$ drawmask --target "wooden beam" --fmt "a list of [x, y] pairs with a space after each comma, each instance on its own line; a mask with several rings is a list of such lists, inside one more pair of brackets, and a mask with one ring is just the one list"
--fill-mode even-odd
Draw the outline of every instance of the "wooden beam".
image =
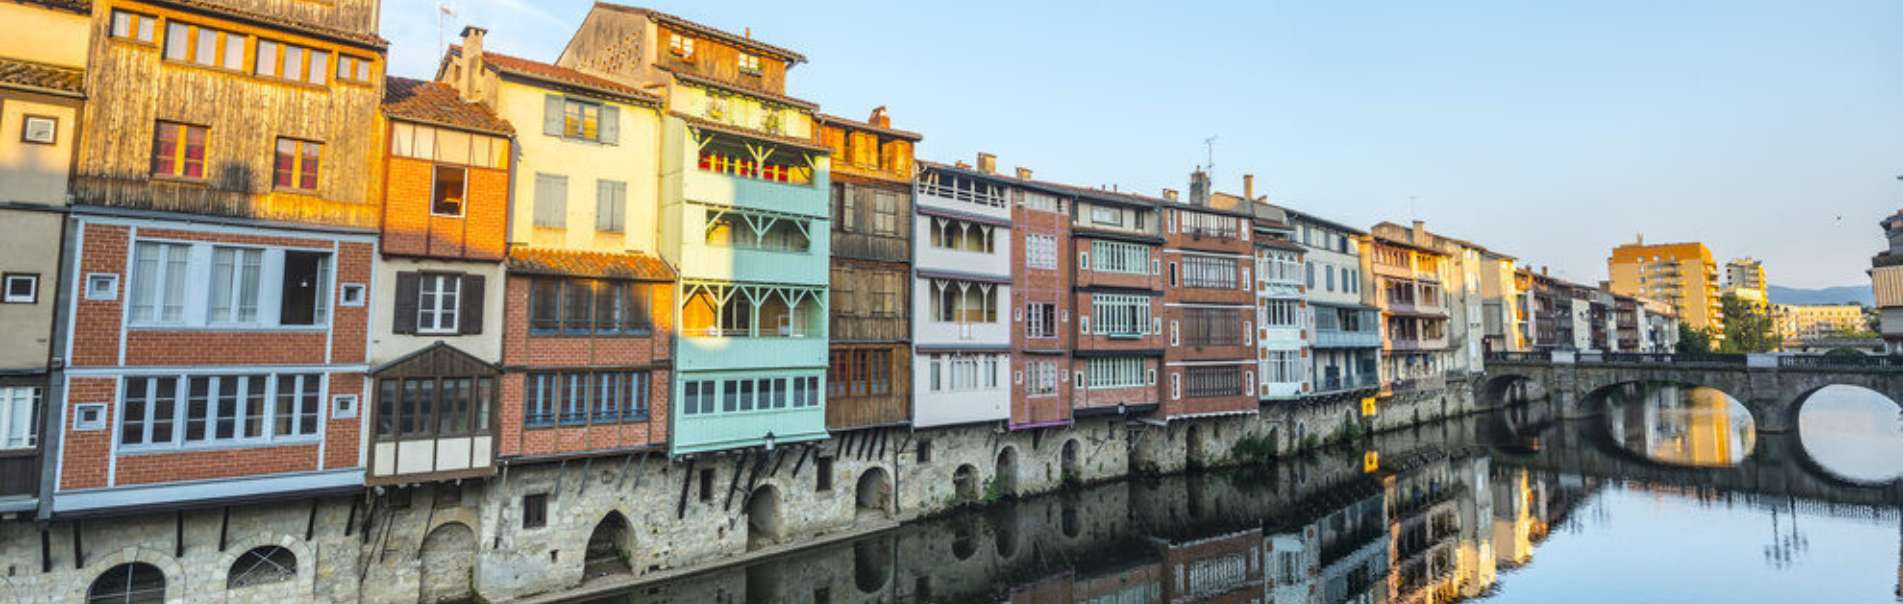
[[50, 533], [47, 527], [42, 527], [40, 531], [41, 543], [42, 573], [48, 573], [52, 572], [52, 563], [50, 553], [51, 549], [50, 540]]
[[315, 525], [319, 504], [319, 499], [312, 498], [309, 514], [307, 521], [306, 534], [304, 539], [308, 542], [312, 540], [314, 536]]
[[797, 461], [791, 475], [792, 478], [797, 478], [807, 459], [811, 452], [811, 445], [804, 445], [802, 448], [802, 452], [800, 457]]
[[350, 506], [347, 517], [346, 524], [346, 529], [343, 535], [347, 537], [352, 535], [360, 502], [358, 498], [352, 497], [350, 500]]
[[81, 533], [82, 533], [81, 521], [75, 519], [71, 525], [71, 530], [74, 559], [74, 566], [75, 570], [83, 569], [85, 562]]
[[747, 460], [752, 456], [752, 449], [745, 449], [737, 460], [734, 466], [733, 475], [730, 481], [730, 487], [723, 504], [723, 511], [727, 511], [731, 509], [734, 494], [739, 485], [741, 472]]
[[651, 451], [643, 451], [640, 464], [635, 471], [634, 483], [631, 489], [633, 491], [638, 491], [641, 485], [642, 479], [645, 473], [645, 469], [647, 465]]
[[633, 457], [632, 452], [624, 457], [624, 461], [621, 467], [616, 483], [617, 489], [626, 484], [627, 474], [629, 467], [632, 463]]
[[590, 482], [590, 475], [592, 468], [593, 457], [590, 457], [585, 460], [584, 466], [580, 473], [582, 474], [578, 482], [578, 495], [584, 494], [588, 483]]
[[183, 538], [184, 530], [183, 510], [179, 510], [175, 512], [175, 539], [174, 558], [182, 558], [184, 554]]
[[769, 477], [776, 476], [784, 461], [785, 456], [785, 450], [781, 449], [775, 453], [773, 465], [771, 471], [767, 472]]
[[677, 519], [684, 519], [684, 514], [690, 487], [694, 476], [695, 459], [689, 458], [683, 477], [683, 482], [677, 508]]
[[226, 550], [228, 540], [229, 518], [229, 506], [223, 506], [221, 509], [222, 513], [218, 547], [218, 551], [222, 553]]

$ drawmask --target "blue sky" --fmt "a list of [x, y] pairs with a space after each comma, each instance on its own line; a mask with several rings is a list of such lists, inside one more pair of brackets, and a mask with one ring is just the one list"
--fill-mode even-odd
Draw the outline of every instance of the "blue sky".
[[[897, 126], [925, 134], [920, 157], [949, 161], [993, 151], [1003, 166], [1031, 166], [1041, 178], [1148, 192], [1185, 187], [1188, 172], [1207, 160], [1203, 140], [1214, 135], [1214, 174], [1219, 188], [1239, 192], [1242, 173], [1254, 173], [1270, 200], [1356, 225], [1424, 218], [1431, 229], [1478, 242], [1579, 281], [1603, 280], [1608, 250], [1642, 232], [1648, 241], [1703, 240], [1719, 258], [1762, 257], [1773, 284], [1803, 287], [1865, 284], [1869, 256], [1884, 245], [1877, 221], [1903, 205], [1903, 52], [1903, 3], [1897, 2], [1181, 2], [862, 2], [668, 2], [651, 7], [800, 51], [811, 60], [790, 73], [789, 94], [820, 103], [827, 112], [861, 119], [873, 106], [887, 105]], [[592, 3], [579, 0], [452, 0], [449, 39], [467, 22], [489, 28], [489, 49], [552, 61]], [[437, 11], [430, 0], [390, 0], [382, 15], [394, 75], [429, 77], [438, 55]]]

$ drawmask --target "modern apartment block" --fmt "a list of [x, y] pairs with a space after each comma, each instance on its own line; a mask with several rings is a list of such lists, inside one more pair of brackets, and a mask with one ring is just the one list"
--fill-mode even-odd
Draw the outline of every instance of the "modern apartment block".
[[1108, 414], [1146, 414], [1159, 407], [1158, 379], [1167, 342], [1163, 328], [1165, 283], [1163, 273], [1164, 246], [1162, 210], [1166, 200], [1106, 189], [1076, 188], [1070, 231], [1075, 259], [1066, 260], [1074, 265], [1070, 305], [1074, 312], [1058, 311], [1058, 330], [1069, 330], [1075, 315], [1071, 404], [1074, 417]]
[[0, 239], [0, 329], [11, 339], [0, 350], [0, 517], [31, 512], [38, 508], [45, 444], [40, 434], [58, 434], [48, 402], [61, 400], [62, 377], [55, 371], [64, 351], [54, 348], [55, 319], [70, 301], [62, 274], [68, 185], [85, 99], [91, 15], [85, 3], [16, 2], [0, 4], [0, 34], [13, 42], [0, 55], [0, 224], [6, 233]]
[[1010, 366], [1013, 339], [1010, 309], [1001, 308], [1013, 300], [1011, 179], [998, 174], [994, 155], [980, 154], [976, 166], [922, 163], [915, 184], [914, 248], [913, 423], [916, 428], [1003, 421], [1011, 418]]
[[1054, 188], [1036, 186], [1031, 170], [1019, 167], [1015, 172], [1016, 182], [1010, 193], [1012, 246], [1011, 321], [1012, 350], [1011, 411], [1008, 427], [1018, 430], [1068, 425], [1073, 421], [1070, 401], [1075, 385], [1069, 378], [1074, 368], [1069, 348], [1076, 337], [1065, 321], [1072, 311], [1073, 244], [1071, 211], [1076, 201]]
[[1424, 389], [1439, 390], [1448, 363], [1449, 331], [1448, 296], [1444, 292], [1443, 266], [1450, 258], [1444, 253], [1432, 248], [1414, 245], [1381, 233], [1373, 232], [1361, 238], [1363, 285], [1372, 293], [1371, 302], [1382, 310], [1382, 370], [1384, 391], [1395, 392]]
[[113, 0], [93, 3], [86, 106], [72, 185], [70, 318], [54, 341], [66, 363], [50, 511], [55, 516], [361, 492], [363, 482], [361, 402], [368, 397], [369, 313], [381, 210], [370, 173], [381, 144], [375, 127], [382, 98], [384, 42], [375, 34], [376, 2], [339, 0], [322, 7], [276, 3], [240, 10], [203, 2]]
[[1642, 237], [1632, 243], [1615, 247], [1608, 261], [1611, 288], [1615, 293], [1658, 299], [1672, 303], [1683, 321], [1694, 329], [1711, 331], [1715, 338], [1721, 337], [1724, 323], [1721, 306], [1718, 268], [1709, 249], [1702, 243], [1645, 244]]
[[1762, 310], [1767, 308], [1770, 303], [1768, 291], [1768, 282], [1762, 260], [1746, 257], [1733, 259], [1726, 263], [1721, 284], [1722, 292], [1735, 294], [1742, 300]]
[[1360, 397], [1381, 388], [1380, 356], [1382, 347], [1381, 310], [1367, 302], [1373, 299], [1372, 291], [1364, 286], [1365, 271], [1359, 239], [1366, 236], [1366, 232], [1301, 211], [1288, 210], [1287, 215], [1294, 231], [1294, 241], [1304, 249], [1299, 271], [1309, 315], [1306, 319], [1309, 354], [1307, 369], [1312, 394], [1317, 397]]
[[1249, 207], [1218, 207], [1212, 204], [1208, 173], [1199, 170], [1191, 174], [1189, 199], [1183, 200], [1168, 192], [1164, 205], [1164, 321], [1169, 343], [1164, 355], [1161, 416], [1166, 420], [1250, 413], [1258, 411], [1256, 367], [1253, 214]]
[[911, 420], [912, 362], [911, 343], [913, 210], [914, 146], [923, 138], [918, 134], [893, 128], [884, 107], [875, 108], [865, 122], [819, 114], [818, 140], [830, 149], [833, 162], [831, 193], [832, 235], [830, 341], [826, 425], [832, 432], [903, 425]]
[[786, 72], [806, 59], [800, 53], [652, 10], [599, 2], [591, 9], [555, 65], [599, 76], [637, 91], [654, 91], [660, 98], [657, 247], [660, 258], [679, 272], [672, 302], [676, 332], [670, 400], [680, 402], [668, 429], [670, 452], [679, 455], [825, 439], [831, 244], [830, 149], [817, 142], [816, 104], [785, 95]]
[[1827, 337], [1843, 334], [1860, 332], [1867, 328], [1864, 308], [1858, 304], [1819, 304], [1815, 305], [1774, 305], [1772, 314], [1781, 335], [1787, 340], [1798, 340]]
[[1256, 302], [1255, 325], [1257, 392], [1259, 400], [1294, 400], [1314, 390], [1307, 364], [1311, 357], [1306, 336], [1313, 324], [1309, 319], [1313, 313], [1306, 303], [1302, 272], [1304, 247], [1294, 242], [1295, 232], [1286, 211], [1253, 198], [1253, 176], [1245, 176], [1245, 206], [1253, 212], [1254, 269]]
[[465, 101], [456, 88], [445, 83], [386, 77], [380, 139], [385, 141], [375, 165], [383, 217], [374, 281], [391, 293], [371, 297], [370, 388], [363, 413], [372, 420], [365, 483], [372, 486], [487, 476], [494, 473], [504, 324], [503, 292], [506, 227], [509, 210], [513, 126], [486, 105]]

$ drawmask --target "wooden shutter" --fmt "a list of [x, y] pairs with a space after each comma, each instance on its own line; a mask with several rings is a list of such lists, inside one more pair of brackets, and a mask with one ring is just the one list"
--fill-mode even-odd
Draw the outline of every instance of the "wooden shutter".
[[564, 132], [565, 111], [564, 106], [564, 98], [559, 95], [545, 95], [544, 134], [554, 136], [562, 136]]
[[458, 298], [463, 302], [459, 310], [459, 334], [481, 334], [484, 320], [485, 284], [485, 277], [478, 275], [462, 275]]
[[606, 144], [618, 144], [618, 135], [619, 119], [618, 108], [613, 106], [604, 104], [601, 108], [599, 130], [600, 142]]
[[420, 293], [420, 272], [398, 272], [392, 332], [399, 334], [416, 334]]

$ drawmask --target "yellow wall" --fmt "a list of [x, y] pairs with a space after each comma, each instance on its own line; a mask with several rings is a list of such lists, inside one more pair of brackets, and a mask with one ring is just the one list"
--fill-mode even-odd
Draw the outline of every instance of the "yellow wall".
[[[729, 95], [717, 117], [709, 111], [715, 102], [707, 89], [688, 83], [683, 83], [673, 87], [669, 106], [674, 111], [692, 117], [730, 124], [742, 128], [810, 141], [814, 138], [812, 116], [806, 112], [794, 107], [783, 105], [770, 106], [753, 97], [737, 94]], [[769, 116], [778, 116], [777, 132], [767, 127]]]
[[[38, 95], [25, 95], [0, 89], [0, 201], [64, 205], [78, 127], [78, 101]], [[57, 122], [55, 145], [27, 143], [21, 139], [26, 115], [54, 117]]]
[[[1719, 309], [1718, 272], [1709, 249], [1700, 242], [1650, 245], [1628, 244], [1616, 247], [1607, 263], [1613, 291], [1619, 294], [1657, 298], [1673, 303], [1682, 321], [1696, 329], [1710, 329], [1716, 332], [1722, 332], [1723, 320]], [[1657, 282], [1640, 283], [1647, 264], [1677, 266], [1677, 284], [1660, 289]]]
[[58, 263], [64, 219], [64, 215], [57, 212], [5, 209], [0, 211], [0, 224], [6, 227], [6, 236], [0, 237], [0, 273], [38, 273], [38, 298], [35, 304], [0, 304], [0, 333], [8, 336], [8, 345], [0, 347], [0, 369], [45, 368], [49, 354], [48, 339], [50, 335], [58, 281]]
[[77, 68], [85, 68], [88, 49], [90, 16], [47, 9], [28, 4], [0, 1], [0, 56], [21, 60]]
[[[517, 126], [517, 149], [510, 242], [540, 247], [614, 252], [621, 251], [656, 252], [656, 216], [660, 118], [655, 108], [603, 101], [619, 109], [618, 144], [608, 145], [544, 135], [541, 130], [546, 95], [556, 92], [511, 80], [502, 80], [496, 93], [498, 114]], [[537, 173], [567, 176], [566, 229], [551, 229], [534, 227]], [[627, 187], [624, 235], [596, 231], [597, 185], [598, 180], [622, 181]]]

